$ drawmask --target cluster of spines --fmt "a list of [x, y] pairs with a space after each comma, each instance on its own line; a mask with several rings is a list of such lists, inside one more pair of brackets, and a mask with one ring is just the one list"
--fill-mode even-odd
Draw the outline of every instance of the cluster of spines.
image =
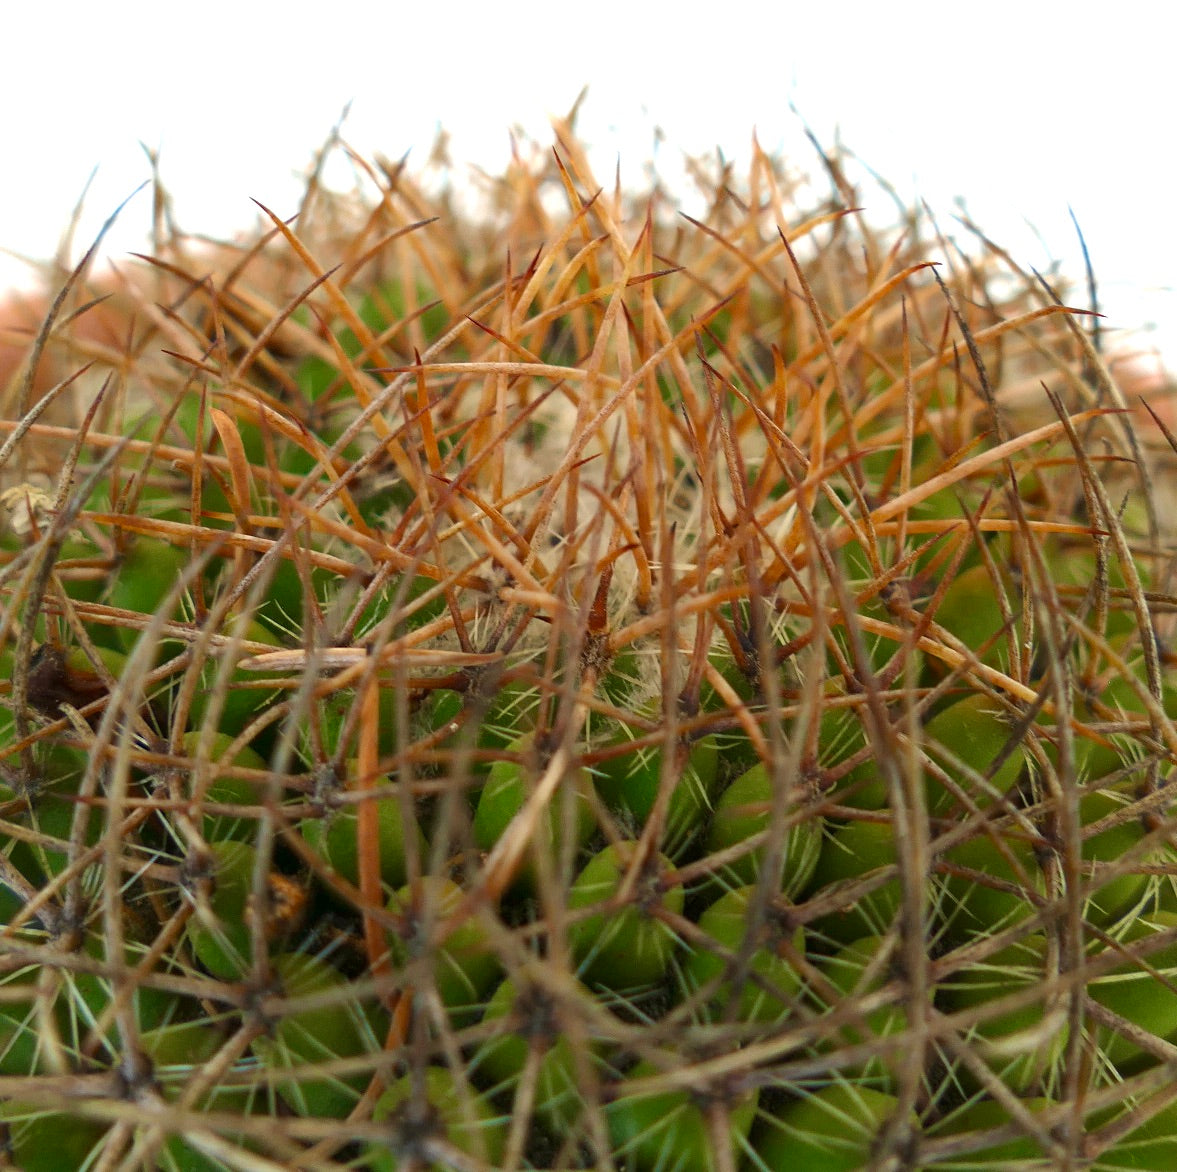
[[[1153, 665], [1149, 555], [1138, 559], [1074, 429], [1099, 413], [1039, 422], [1020, 436], [980, 433], [996, 353], [1038, 328], [1033, 344], [1069, 358], [1083, 341], [1057, 305], [968, 323], [974, 269], [942, 292], [912, 264], [868, 248], [865, 272], [837, 213], [765, 234], [754, 204], [738, 233], [720, 196], [712, 223], [661, 245], [651, 217], [628, 246], [621, 207], [591, 192], [582, 156], [570, 147], [555, 176], [577, 198], [524, 270], [473, 296], [429, 248], [430, 227], [392, 221], [385, 247], [400, 258], [393, 279], [368, 282], [356, 259], [382, 254], [357, 242], [344, 250], [358, 299], [286, 224], [272, 232], [308, 270], [299, 294], [268, 305], [244, 258], [221, 286], [195, 283], [151, 316], [183, 343], [166, 378], [109, 389], [72, 450], [101, 469], [75, 515], [34, 507], [5, 579], [13, 717], [6, 867], [15, 1006], [3, 1070], [34, 1096], [12, 1122], [27, 1154], [54, 1077], [92, 1078], [89, 1138], [123, 1160], [161, 1150], [165, 1130], [117, 1133], [121, 1099], [101, 1080], [120, 1070], [132, 1092], [242, 1114], [236, 1133], [206, 1129], [185, 1114], [161, 1159], [217, 1162], [234, 1143], [292, 1160], [302, 1149], [388, 1168], [411, 1154], [443, 1166], [454, 1149], [521, 1166], [772, 1167], [785, 1150], [847, 1148], [846, 1161], [984, 1149], [1016, 1126], [1048, 1155], [1065, 1142], [1026, 1121], [1071, 1109], [1088, 1038], [1095, 1037], [1092, 1123], [1121, 1139], [1111, 1088], [1148, 1094], [1172, 1030], [1134, 1021], [1112, 963], [1153, 980], [1136, 955], [1166, 945], [1168, 839], [1155, 773], [1174, 741]], [[1066, 577], [1069, 545], [1093, 566], [1047, 610], [1033, 588]], [[1093, 950], [1085, 1036], [1069, 974], [1086, 946]], [[1077, 662], [1098, 723], [1077, 704], [1074, 728], [1056, 701], [1074, 691]], [[992, 971], [1018, 988], [1008, 1009], [985, 988]], [[25, 999], [32, 956], [54, 975]], [[57, 646], [72, 649], [55, 677], [36, 669]], [[846, 265], [832, 307], [821, 303], [834, 265]], [[758, 157], [753, 178], [771, 188], [777, 173]], [[796, 251], [825, 232], [812, 267]]]

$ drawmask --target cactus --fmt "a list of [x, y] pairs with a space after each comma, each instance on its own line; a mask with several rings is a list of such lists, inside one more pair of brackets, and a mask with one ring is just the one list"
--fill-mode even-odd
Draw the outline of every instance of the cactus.
[[[699, 162], [702, 216], [676, 216], [665, 200], [602, 190], [570, 125], [558, 122], [555, 153], [520, 151], [479, 218], [400, 167], [361, 163], [359, 191], [335, 196], [311, 180], [297, 221], [269, 213], [255, 240], [210, 249], [175, 233], [104, 285], [83, 264], [59, 283], [6, 395], [0, 621], [0, 1115], [11, 1160], [19, 1168], [488, 1168], [586, 1169], [962, 1168], [1017, 1159], [1042, 1167], [1171, 1166], [1176, 889], [1167, 781], [1177, 747], [1170, 659], [1169, 531], [1150, 491], [1151, 459], [1169, 434], [1125, 407], [1088, 320], [973, 229], [959, 248], [913, 213], [896, 234], [870, 226], [837, 156], [820, 159], [836, 182], [828, 199], [755, 148], [746, 177]], [[114, 335], [83, 328], [102, 298]]]

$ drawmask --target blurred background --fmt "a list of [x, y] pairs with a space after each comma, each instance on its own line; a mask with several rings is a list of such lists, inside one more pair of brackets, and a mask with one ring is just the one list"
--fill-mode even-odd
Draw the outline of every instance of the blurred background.
[[[35, 281], [33, 262], [52, 256], [83, 191], [83, 211], [70, 255], [76, 261], [109, 214], [152, 174], [148, 152], [154, 152], [181, 228], [225, 238], [250, 228], [258, 218], [253, 196], [281, 214], [292, 214], [311, 157], [349, 107], [341, 135], [355, 149], [424, 165], [442, 128], [460, 180], [472, 167], [499, 173], [510, 157], [512, 127], [549, 142], [548, 118], [567, 113], [587, 85], [578, 121], [600, 179], [641, 187], [650, 163], [692, 211], [682, 160], [718, 150], [739, 164], [753, 140], [817, 173], [808, 127], [827, 148], [840, 142], [890, 182], [905, 201], [924, 200], [950, 229], [958, 205], [1025, 265], [1082, 279], [1082, 255], [1072, 213], [1091, 251], [1111, 339], [1177, 361], [1177, 233], [1172, 229], [1170, 127], [1176, 108], [1164, 7], [1153, 3], [935, 3], [693, 4], [417, 3], [340, 1], [316, 5], [207, 0], [198, 5], [60, 2], [7, 8], [5, 61], [0, 76], [6, 155], [0, 190], [0, 288], [27, 287]], [[146, 247], [152, 200], [148, 189], [131, 198], [107, 241], [112, 257]], [[876, 188], [867, 208], [883, 224], [894, 218], [894, 203]]]

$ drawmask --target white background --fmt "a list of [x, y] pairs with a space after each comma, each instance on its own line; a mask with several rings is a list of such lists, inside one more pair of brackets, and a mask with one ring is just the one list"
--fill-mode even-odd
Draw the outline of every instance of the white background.
[[[0, 84], [5, 154], [0, 184], [0, 248], [35, 258], [49, 257], [93, 170], [78, 241], [88, 242], [103, 219], [151, 173], [142, 144], [160, 152], [162, 173], [184, 229], [226, 236], [255, 223], [253, 196], [280, 212], [293, 212], [303, 170], [349, 101], [344, 138], [359, 150], [424, 162], [439, 125], [450, 131], [453, 159], [498, 172], [509, 158], [511, 125], [545, 139], [548, 115], [567, 113], [584, 85], [589, 90], [579, 123], [603, 180], [620, 160], [622, 180], [639, 186], [659, 128], [658, 165], [673, 175], [683, 154], [721, 149], [728, 158], [746, 158], [751, 136], [809, 166], [814, 154], [802, 135], [803, 119], [827, 146], [839, 138], [911, 199], [924, 198], [945, 218], [963, 196], [970, 214], [1028, 265], [1082, 274], [1070, 207], [1081, 225], [1096, 267], [1109, 328], [1155, 327], [1138, 336], [1177, 359], [1177, 233], [1173, 228], [1173, 36], [1163, 3], [943, 2], [674, 3], [598, 3], [325, 2], [78, 3], [6, 5]], [[144, 191], [130, 203], [109, 241], [112, 255], [144, 248], [152, 201]], [[29, 284], [31, 269], [17, 259], [0, 255], [0, 286]], [[884, 221], [893, 210], [878, 196]]]

